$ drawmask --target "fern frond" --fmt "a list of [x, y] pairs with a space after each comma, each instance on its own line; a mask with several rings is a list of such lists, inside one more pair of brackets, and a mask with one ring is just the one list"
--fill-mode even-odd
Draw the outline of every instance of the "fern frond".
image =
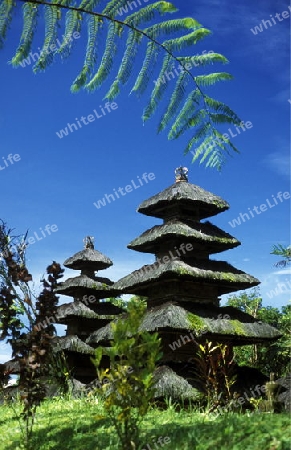
[[209, 116], [214, 124], [220, 124], [225, 123], [238, 124], [236, 120], [229, 116], [225, 114], [219, 113], [211, 113], [210, 111]]
[[[39, 59], [34, 66], [33, 70], [36, 74], [39, 71], [44, 70], [51, 64], [54, 58], [53, 54], [55, 50], [51, 50], [54, 48], [56, 49], [56, 45], [58, 24], [61, 18], [61, 9], [56, 6], [51, 6], [45, 5], [45, 38], [43, 46], [41, 50]], [[59, 0], [60, 5], [68, 6], [70, 0]]]
[[158, 56], [162, 48], [156, 46], [156, 44], [151, 40], [147, 45], [146, 55], [145, 56], [142, 67], [139, 73], [131, 92], [135, 92], [140, 95], [144, 93], [147, 88], [152, 75], [156, 66], [158, 60]]
[[17, 49], [15, 55], [12, 59], [10, 63], [15, 67], [19, 66], [22, 61], [28, 56], [31, 49], [31, 46], [37, 24], [38, 5], [27, 3], [23, 4], [23, 28], [20, 40], [20, 44]]
[[[105, 0], [105, 8], [100, 13], [94, 10], [104, 0], [78, 0], [79, 6], [70, 6], [76, 0], [21, 0], [25, 2], [23, 9], [23, 28], [19, 46], [12, 61], [13, 65], [18, 66], [29, 55], [37, 21], [38, 6], [34, 1], [44, 1], [45, 23], [45, 37], [39, 60], [34, 67], [34, 71], [44, 70], [54, 59], [57, 53], [63, 58], [70, 55], [72, 49], [73, 33], [81, 30], [84, 17], [88, 16], [87, 27], [88, 38], [84, 63], [80, 73], [72, 84], [71, 91], [76, 93], [82, 86], [91, 91], [103, 85], [114, 68], [114, 59], [118, 49], [118, 45], [125, 29], [128, 31], [125, 47], [115, 80], [110, 87], [106, 97], [112, 100], [119, 93], [121, 86], [127, 83], [135, 67], [136, 57], [143, 41], [148, 38], [144, 59], [131, 91], [140, 95], [144, 93], [148, 86], [157, 64], [160, 52], [164, 52], [159, 76], [151, 90], [150, 100], [143, 112], [143, 121], [148, 120], [155, 112], [168, 89], [172, 92], [160, 121], [158, 131], [163, 131], [173, 121], [167, 138], [172, 139], [177, 138], [191, 128], [194, 134], [185, 150], [186, 154], [195, 145], [194, 160], [199, 159], [208, 166], [220, 168], [225, 157], [231, 151], [238, 150], [217, 131], [216, 125], [227, 123], [239, 125], [241, 120], [228, 106], [204, 94], [202, 88], [214, 85], [218, 82], [232, 79], [232, 75], [222, 72], [195, 76], [189, 71], [198, 66], [202, 67], [215, 63], [227, 64], [228, 60], [219, 53], [210, 53], [193, 56], [178, 56], [175, 52], [181, 52], [212, 33], [193, 18], [183, 18], [152, 23], [156, 14], [160, 16], [178, 10], [172, 3], [160, 0], [142, 7], [140, 0], [136, 0], [141, 7], [133, 12], [128, 11], [133, 9], [128, 0]], [[0, 7], [0, 48], [3, 44], [11, 14], [14, 0], [2, 0]], [[62, 9], [67, 10], [66, 17], [65, 30], [60, 48], [56, 49], [57, 34]], [[97, 45], [103, 36], [101, 35], [105, 22], [107, 32], [104, 51], [99, 64], [95, 70], [97, 58]], [[185, 100], [187, 84], [190, 80], [195, 85]], [[177, 61], [180, 73], [173, 66]], [[122, 15], [126, 15], [122, 21], [117, 18]], [[151, 26], [143, 27], [147, 22], [151, 22]], [[175, 33], [183, 34], [174, 38]], [[169, 85], [169, 80], [175, 80]]]
[[106, 80], [110, 73], [114, 60], [117, 50], [116, 38], [119, 37], [119, 25], [114, 22], [110, 22], [108, 26], [108, 30], [105, 49], [103, 56], [96, 74], [93, 77], [86, 85], [86, 89], [92, 91], [99, 87]]
[[163, 46], [170, 52], [172, 53], [176, 51], [180, 51], [185, 48], [191, 46], [195, 44], [200, 40], [206, 37], [211, 34], [211, 31], [205, 28], [200, 28], [188, 34], [181, 37], [169, 40], [163, 42]]
[[240, 118], [237, 115], [234, 111], [222, 102], [216, 100], [212, 98], [207, 95], [204, 95], [204, 100], [206, 105], [210, 108], [217, 112], [220, 112], [225, 114], [231, 118], [234, 124], [239, 125], [241, 122]]
[[[207, 54], [198, 55], [190, 57], [177, 57], [177, 59], [180, 63], [182, 65], [187, 68], [187, 64], [192, 66], [194, 67], [205, 66], [210, 64], [217, 63], [227, 64], [229, 61], [223, 55], [216, 53], [205, 53]], [[191, 70], [191, 66], [189, 70]]]
[[172, 126], [168, 136], [169, 139], [176, 139], [187, 130], [190, 128], [189, 118], [197, 108], [201, 99], [202, 95], [201, 91], [197, 88], [189, 94], [183, 107], [179, 114], [176, 118], [174, 123]]
[[128, 80], [131, 74], [140, 42], [141, 42], [142, 37], [139, 33], [135, 31], [129, 30], [126, 45], [126, 49], [117, 75], [114, 81], [105, 97], [106, 98], [112, 100], [119, 94], [120, 90], [119, 86], [125, 84]]
[[113, 18], [118, 14], [119, 10], [127, 4], [127, 0], [109, 0], [105, 8], [102, 12], [105, 15], [109, 16]]
[[147, 106], [144, 110], [142, 118], [144, 122], [152, 116], [155, 111], [167, 88], [168, 83], [165, 78], [167, 71], [170, 67], [173, 61], [171, 55], [167, 54], [164, 58], [162, 68], [159, 75], [158, 80], [152, 92], [150, 100]]
[[[74, 41], [72, 37], [75, 32], [81, 32], [81, 27], [83, 20], [82, 15], [77, 11], [69, 9], [66, 14], [66, 18], [65, 31], [61, 45], [57, 52], [62, 58], [66, 58], [70, 55]], [[89, 11], [93, 11], [94, 9], [102, 0], [83, 0], [80, 5], [80, 9], [83, 9]]]
[[200, 75], [195, 77], [195, 81], [199, 87], [205, 87], [216, 84], [217, 82], [221, 81], [232, 80], [233, 76], [228, 73], [220, 72], [218, 73], [213, 73], [205, 75]]
[[170, 100], [168, 107], [161, 120], [158, 128], [158, 132], [161, 132], [175, 116], [179, 107], [183, 100], [185, 95], [185, 88], [189, 80], [189, 75], [186, 71], [182, 71], [177, 81], [176, 86]]
[[143, 30], [146, 35], [155, 40], [159, 37], [163, 35], [169, 35], [176, 32], [179, 32], [191, 29], [194, 30], [198, 28], [202, 27], [200, 23], [192, 18], [183, 18], [181, 19], [174, 19], [166, 21], [153, 25], [150, 27]]
[[[211, 128], [211, 134], [204, 139], [202, 143], [191, 152], [193, 155], [193, 162], [197, 160], [201, 156], [200, 160], [200, 164], [204, 163], [208, 159], [206, 166], [207, 167], [217, 168], [215, 169], [221, 170], [223, 164], [226, 158], [226, 154], [230, 156], [229, 146], [233, 151], [238, 152], [237, 148], [233, 145], [229, 139], [224, 137], [217, 129]], [[196, 141], [191, 140], [188, 145], [185, 151], [189, 151], [192, 147]]]
[[[204, 124], [198, 129], [193, 137], [189, 142], [184, 151], [184, 154], [186, 154], [190, 151], [194, 144], [195, 144], [201, 140], [206, 140], [207, 137], [208, 139], [208, 135], [212, 128], [210, 122], [207, 122]], [[199, 154], [198, 156], [194, 156], [193, 161], [198, 158]]]
[[160, 15], [168, 13], [176, 12], [178, 10], [171, 3], [163, 1], [158, 1], [153, 4], [149, 5], [126, 17], [124, 21], [125, 23], [130, 25], [133, 27], [138, 27], [141, 23], [145, 23], [150, 21], [154, 19], [155, 15], [158, 11]]
[[0, 49], [3, 47], [7, 32], [9, 26], [12, 19], [12, 13], [14, 6], [15, 8], [15, 4], [14, 0], [3, 0], [0, 6]]
[[94, 16], [90, 16], [88, 20], [87, 28], [88, 36], [85, 59], [82, 70], [81, 71], [74, 81], [71, 87], [71, 92], [75, 93], [79, 91], [85, 84], [93, 69], [97, 58], [97, 46], [99, 34], [98, 33], [103, 24], [99, 17]]

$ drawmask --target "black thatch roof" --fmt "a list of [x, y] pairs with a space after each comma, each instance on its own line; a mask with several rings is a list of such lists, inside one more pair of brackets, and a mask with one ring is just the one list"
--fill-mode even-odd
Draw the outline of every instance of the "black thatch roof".
[[65, 336], [59, 337], [57, 336], [53, 338], [52, 345], [53, 350], [56, 352], [63, 350], [65, 351], [74, 352], [85, 354], [94, 354], [94, 349], [85, 343], [75, 335], [71, 335], [69, 336]]
[[99, 277], [91, 278], [84, 274], [73, 278], [69, 278], [63, 282], [59, 283], [54, 292], [64, 295], [66, 295], [77, 298], [82, 297], [85, 295], [93, 295], [97, 298], [105, 298], [117, 295], [119, 293], [117, 289], [112, 287], [113, 282], [107, 278], [103, 278]]
[[94, 249], [90, 248], [86, 248], [65, 260], [64, 266], [69, 268], [79, 270], [86, 269], [98, 271], [99, 270], [105, 269], [109, 267], [113, 264], [111, 260], [100, 252]]
[[95, 320], [99, 318], [98, 314], [86, 306], [82, 302], [77, 300], [73, 302], [60, 305], [57, 309], [56, 316], [58, 322], [61, 323], [66, 323], [71, 318], [82, 317], [88, 319], [95, 319]]
[[164, 397], [170, 397], [174, 399], [187, 399], [198, 400], [202, 395], [194, 388], [182, 377], [176, 374], [172, 369], [167, 366], [161, 366], [154, 370], [154, 386], [156, 389], [155, 398]]
[[[269, 325], [257, 320], [253, 317], [233, 307], [217, 307], [212, 305], [192, 304], [186, 302], [181, 306], [168, 301], [163, 305], [149, 309], [145, 316], [140, 329], [148, 331], [160, 331], [164, 330], [183, 334], [192, 332], [194, 336], [202, 336], [206, 339], [210, 339], [219, 341], [230, 340], [234, 345], [249, 344], [256, 342], [261, 342], [275, 340], [282, 336], [279, 331], [273, 327]], [[113, 335], [111, 325], [109, 324], [104, 327], [91, 334], [86, 341], [89, 344], [95, 344], [112, 339]], [[223, 318], [226, 314], [230, 318]]]
[[194, 244], [196, 249], [198, 244], [205, 251], [209, 254], [216, 253], [230, 249], [240, 245], [240, 242], [229, 234], [220, 229], [209, 222], [201, 223], [192, 221], [187, 223], [183, 223], [177, 219], [172, 219], [162, 225], [158, 225], [146, 231], [141, 235], [129, 243], [127, 247], [141, 252], [156, 253], [157, 244], [158, 245], [172, 241], [188, 243], [188, 242]]
[[110, 319], [108, 320], [114, 319], [116, 315], [120, 314], [124, 311], [117, 306], [114, 305], [109, 302], [96, 303], [89, 303], [90, 307], [86, 306], [83, 302], [79, 300], [72, 301], [74, 302], [64, 304], [58, 307], [57, 308], [56, 318], [58, 323], [66, 324], [77, 317], [95, 320], [102, 319]]
[[163, 191], [151, 197], [140, 204], [137, 211], [146, 215], [163, 218], [168, 216], [168, 211], [172, 205], [179, 205], [180, 211], [186, 214], [190, 217], [195, 213], [196, 218], [203, 219], [217, 214], [228, 209], [229, 205], [225, 200], [193, 184], [186, 182], [182, 182], [178, 183], [175, 183]]
[[143, 290], [152, 287], [153, 283], [158, 281], [161, 286], [162, 281], [176, 281], [180, 283], [183, 281], [188, 281], [201, 282], [218, 286], [218, 295], [244, 289], [255, 286], [259, 284], [259, 280], [243, 272], [236, 269], [232, 266], [225, 262], [206, 260], [196, 260], [195, 262], [195, 267], [189, 265], [182, 261], [176, 260], [170, 260], [170, 262], [158, 264], [157, 262], [150, 265], [146, 265], [126, 276], [114, 283], [114, 287], [121, 292], [139, 294], [139, 290]]

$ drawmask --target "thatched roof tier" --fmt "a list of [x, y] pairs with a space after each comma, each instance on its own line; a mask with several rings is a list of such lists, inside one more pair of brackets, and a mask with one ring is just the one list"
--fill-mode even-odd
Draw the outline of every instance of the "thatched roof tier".
[[76, 316], [88, 319], [92, 319], [95, 320], [99, 318], [98, 314], [97, 314], [89, 308], [86, 306], [80, 301], [75, 301], [73, 302], [60, 305], [62, 306], [57, 307], [56, 318], [58, 323], [66, 323], [71, 320], [74, 319], [75, 321]]
[[96, 277], [92, 278], [84, 274], [73, 278], [69, 278], [63, 282], [59, 283], [55, 290], [56, 293], [73, 297], [79, 299], [85, 295], [94, 295], [96, 299], [111, 297], [118, 295], [119, 291], [115, 288], [112, 288], [113, 282], [107, 278]]
[[[182, 306], [169, 302], [162, 305], [148, 310], [141, 325], [141, 330], [150, 331], [164, 331], [173, 335], [173, 341], [175, 341], [177, 335], [191, 333], [196, 339], [206, 339], [222, 341], [230, 341], [234, 345], [240, 345], [258, 342], [270, 341], [278, 339], [281, 335], [279, 331], [273, 327], [260, 321], [249, 315], [232, 307], [223, 307], [207, 306], [199, 304], [191, 304], [186, 303]], [[86, 342], [92, 345], [111, 340], [113, 338], [111, 325], [109, 324], [90, 335]]]
[[229, 234], [220, 229], [209, 222], [203, 223], [192, 221], [188, 221], [188, 223], [184, 223], [175, 218], [162, 225], [158, 225], [146, 231], [140, 236], [129, 243], [127, 247], [141, 252], [156, 253], [159, 247], [167, 245], [168, 247], [170, 241], [173, 247], [182, 243], [191, 243], [195, 249], [195, 251], [202, 251], [207, 254], [218, 253], [235, 247], [241, 244], [240, 242]]
[[67, 324], [73, 320], [76, 320], [76, 317], [94, 320], [102, 319], [114, 319], [116, 315], [122, 313], [123, 311], [122, 309], [108, 302], [101, 302], [103, 303], [96, 302], [96, 306], [94, 303], [90, 303], [90, 308], [81, 301], [77, 300], [73, 302], [64, 304], [58, 307], [57, 308], [56, 318], [58, 323]]
[[185, 182], [181, 182], [179, 183], [175, 183], [163, 191], [151, 197], [140, 204], [137, 211], [146, 215], [162, 218], [166, 218], [170, 216], [177, 216], [177, 212], [180, 216], [191, 217], [198, 220], [212, 216], [229, 209], [229, 204], [220, 197], [209, 192], [196, 185]]
[[171, 260], [166, 263], [154, 263], [150, 265], [146, 265], [141, 268], [122, 278], [114, 284], [114, 288], [124, 293], [133, 293], [139, 295], [149, 296], [157, 282], [160, 286], [164, 280], [163, 286], [166, 290], [166, 283], [170, 281], [174, 281], [178, 283], [189, 281], [193, 281], [197, 287], [198, 282], [205, 284], [213, 285], [217, 287], [217, 295], [221, 295], [227, 293], [256, 286], [260, 283], [259, 280], [237, 269], [225, 262], [206, 260], [197, 260], [195, 262], [195, 267], [178, 260]]
[[94, 249], [90, 248], [86, 248], [65, 260], [64, 265], [66, 267], [77, 270], [87, 269], [96, 271], [104, 269], [110, 267], [113, 263], [108, 257], [104, 255], [100, 252]]
[[163, 365], [155, 369], [153, 374], [154, 382], [154, 386], [156, 390], [154, 396], [155, 398], [164, 397], [170, 397], [174, 399], [187, 399], [198, 400], [201, 396], [198, 390], [194, 388], [182, 377], [176, 374], [172, 369], [168, 367]]
[[94, 349], [85, 343], [75, 335], [70, 335], [72, 336], [64, 336], [60, 337], [56, 336], [53, 340], [52, 343], [53, 343], [52, 347], [55, 352], [61, 351], [62, 350], [70, 352], [75, 352], [84, 354], [93, 355], [94, 353]]

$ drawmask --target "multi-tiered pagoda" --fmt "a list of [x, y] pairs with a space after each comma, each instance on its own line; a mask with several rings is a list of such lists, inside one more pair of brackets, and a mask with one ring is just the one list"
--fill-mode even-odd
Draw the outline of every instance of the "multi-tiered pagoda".
[[73, 297], [75, 301], [58, 306], [56, 316], [59, 323], [67, 325], [66, 336], [55, 338], [56, 349], [64, 350], [68, 364], [73, 376], [80, 381], [85, 382], [89, 382], [96, 378], [96, 370], [90, 359], [94, 353], [94, 349], [84, 342], [92, 332], [104, 326], [122, 312], [122, 310], [108, 301], [100, 301], [101, 299], [113, 297], [117, 294], [117, 290], [112, 287], [113, 283], [110, 279], [96, 276], [95, 272], [108, 268], [113, 264], [109, 258], [98, 251], [94, 249], [93, 238], [87, 236], [84, 240], [85, 244], [85, 248], [68, 259], [63, 263], [65, 267], [75, 270], [81, 270], [81, 275], [71, 278], [59, 284], [55, 291], [56, 293]]
[[[212, 260], [208, 256], [239, 246], [240, 242], [230, 235], [209, 222], [201, 221], [229, 209], [228, 203], [221, 198], [187, 181], [187, 168], [177, 168], [176, 173], [176, 182], [165, 190], [143, 202], [138, 209], [139, 213], [163, 219], [163, 223], [148, 230], [129, 244], [129, 248], [137, 251], [156, 254], [156, 262], [142, 267], [115, 283], [113, 287], [127, 294], [133, 294], [147, 297], [148, 310], [142, 325], [143, 330], [158, 331], [162, 340], [163, 362], [181, 373], [179, 365], [183, 366], [193, 355], [193, 340], [202, 341], [207, 339], [213, 341], [230, 343], [234, 345], [245, 345], [277, 339], [281, 335], [277, 330], [232, 307], [219, 307], [221, 295], [253, 287], [259, 285], [259, 280], [235, 268], [227, 262]], [[88, 344], [104, 343], [111, 338], [111, 330], [108, 326], [92, 334], [87, 340]]]

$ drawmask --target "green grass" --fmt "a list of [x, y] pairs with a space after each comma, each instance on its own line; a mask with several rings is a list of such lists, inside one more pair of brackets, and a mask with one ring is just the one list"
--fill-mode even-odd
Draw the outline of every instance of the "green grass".
[[[291, 435], [290, 424], [290, 418], [287, 414], [251, 413], [240, 414], [236, 413], [229, 413], [216, 418], [212, 415], [188, 410], [176, 411], [172, 405], [164, 410], [152, 409], [144, 421], [142, 428], [142, 438], [145, 450], [211, 450], [215, 449], [224, 450], [290, 450]], [[71, 400], [56, 398], [45, 402], [38, 408], [33, 437], [33, 450], [118, 450], [117, 438], [114, 430], [107, 419], [102, 418], [103, 413], [102, 404], [95, 399]], [[12, 407], [8, 405], [0, 406], [0, 450], [17, 450], [22, 448], [21, 444], [23, 437], [18, 416], [21, 411], [21, 406], [16, 404]], [[170, 438], [170, 443], [162, 445], [154, 444], [160, 436]]]

